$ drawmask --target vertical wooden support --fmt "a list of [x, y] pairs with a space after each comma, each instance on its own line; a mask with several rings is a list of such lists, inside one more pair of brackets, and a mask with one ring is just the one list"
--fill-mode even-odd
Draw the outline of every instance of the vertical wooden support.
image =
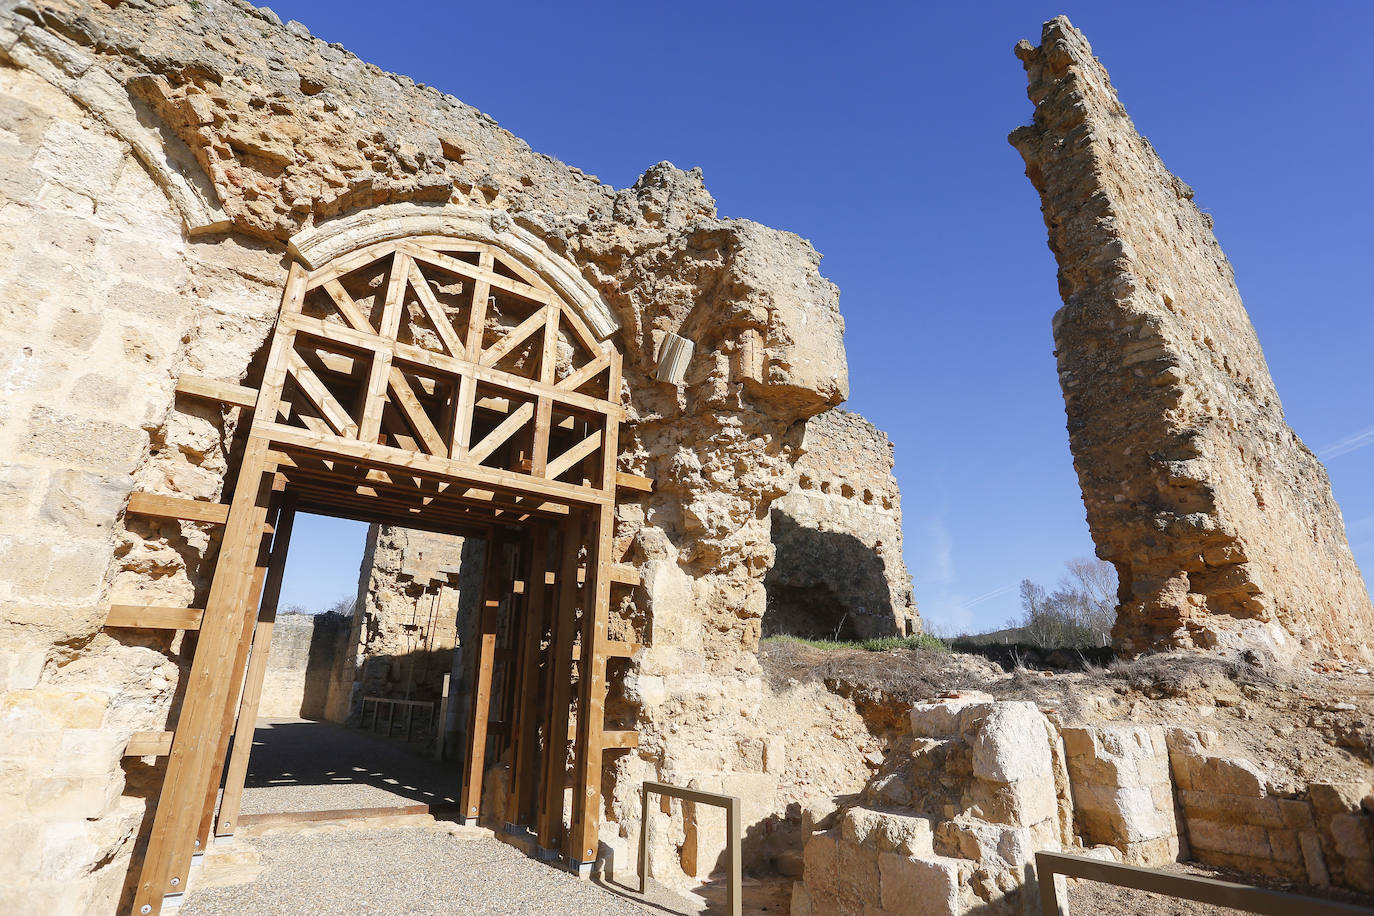
[[526, 574], [526, 597], [520, 641], [514, 649], [519, 655], [515, 673], [510, 735], [513, 742], [511, 777], [505, 819], [510, 826], [529, 824], [530, 803], [537, 771], [538, 751], [538, 692], [540, 647], [545, 627], [546, 591], [545, 579], [548, 563], [549, 531], [545, 524], [537, 524], [533, 532]]
[[[570, 861], [577, 864], [579, 874], [589, 874], [597, 853], [602, 801], [601, 792], [605, 704], [611, 573], [615, 519], [614, 499], [618, 450], [618, 419], [608, 414], [603, 439], [600, 485], [608, 499], [594, 510], [596, 521], [588, 564], [583, 632], [581, 678], [579, 684], [578, 748], [579, 756], [574, 798], [574, 842], [570, 849]], [[614, 353], [609, 371], [608, 388], [611, 398], [619, 400], [620, 356]]]
[[253, 636], [248, 670], [224, 788], [224, 792], [214, 830], [215, 836], [232, 836], [238, 818], [269, 655], [295, 513], [293, 501], [289, 496], [285, 500], [276, 525], [266, 583]]
[[[236, 717], [241, 703], [240, 697], [246, 686], [246, 671], [255, 623], [264, 591], [264, 584], [269, 575], [276, 535], [263, 534], [250, 597], [243, 618], [243, 625], [237, 644], [232, 675], [234, 686], [231, 691], [234, 699], [226, 705], [216, 753], [213, 758], [208, 791], [203, 806], [196, 847], [200, 851], [207, 849], [213, 826], [221, 779], [229, 750], [230, 737], [234, 733]], [[278, 474], [274, 479], [272, 503], [269, 514], [274, 530], [279, 519], [286, 479]]]
[[[258, 425], [272, 423], [275, 418], [257, 410], [242, 459], [180, 715], [154, 817], [148, 848], [135, 892], [133, 911], [140, 916], [158, 916], [165, 895], [183, 893], [191, 859], [196, 850], [196, 835], [227, 705], [237, 700], [237, 684], [233, 668], [244, 615], [255, 613], [248, 605], [262, 532], [272, 495], [268, 439], [256, 433]], [[280, 401], [292, 333], [279, 322], [263, 378], [261, 403], [274, 404]], [[305, 290], [305, 270], [298, 264], [291, 265], [282, 313], [299, 311]]]
[[499, 531], [489, 540], [486, 568], [484, 573], [478, 642], [470, 690], [472, 699], [461, 801], [463, 823], [476, 823], [480, 810], [485, 766], [487, 738], [500, 597], [508, 591], [504, 565], [505, 536]]
[[576, 611], [579, 600], [578, 572], [584, 513], [575, 509], [560, 527], [560, 561], [557, 576], [557, 600], [552, 610], [552, 641], [546, 679], [546, 694], [550, 697], [544, 722], [545, 753], [541, 781], [541, 802], [537, 826], [537, 841], [540, 858], [557, 858], [563, 837], [564, 791], [567, 783], [568, 733], [571, 716], [571, 679]]

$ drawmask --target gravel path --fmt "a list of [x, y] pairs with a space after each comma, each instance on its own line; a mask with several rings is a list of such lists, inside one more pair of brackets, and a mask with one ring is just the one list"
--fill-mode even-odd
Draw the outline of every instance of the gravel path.
[[455, 836], [441, 827], [369, 829], [321, 828], [296, 832], [276, 831], [245, 840], [260, 853], [265, 870], [252, 884], [191, 890], [179, 911], [180, 916], [420, 916], [519, 916], [523, 914], [558, 914], [562, 916], [640, 916], [665, 910], [644, 908], [633, 901], [523, 855], [520, 851], [487, 835]]
[[256, 726], [241, 810], [243, 814], [295, 812], [422, 804], [457, 805], [460, 779], [456, 762], [441, 764], [419, 753], [418, 746], [407, 747], [399, 738], [387, 739], [359, 729], [346, 729], [332, 723], [292, 719], [260, 719]]

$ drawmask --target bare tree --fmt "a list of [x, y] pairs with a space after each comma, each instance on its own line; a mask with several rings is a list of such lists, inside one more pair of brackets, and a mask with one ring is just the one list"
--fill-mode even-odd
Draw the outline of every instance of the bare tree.
[[1022, 616], [1013, 623], [1020, 628], [1024, 641], [1046, 648], [1105, 646], [1115, 617], [1116, 574], [1113, 565], [1100, 560], [1076, 558], [1065, 563], [1069, 574], [1061, 579], [1052, 593], [1029, 579], [1021, 581], [1020, 589]]

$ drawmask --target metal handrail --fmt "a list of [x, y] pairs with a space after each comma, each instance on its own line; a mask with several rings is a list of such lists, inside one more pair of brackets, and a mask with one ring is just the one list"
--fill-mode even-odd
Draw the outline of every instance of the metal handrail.
[[697, 803], [721, 807], [726, 810], [727, 828], [728, 879], [726, 891], [726, 905], [729, 916], [742, 916], [741, 892], [741, 805], [738, 797], [679, 787], [660, 782], [644, 781], [642, 796], [642, 814], [640, 834], [640, 852], [638, 861], [639, 893], [644, 894], [647, 888], [649, 857], [649, 798], [651, 793]]
[[1198, 876], [1183, 875], [1080, 856], [1037, 851], [1035, 859], [1043, 916], [1068, 916], [1067, 900], [1060, 901], [1054, 878], [1058, 875], [1088, 880], [1271, 916], [1370, 916], [1374, 909]]

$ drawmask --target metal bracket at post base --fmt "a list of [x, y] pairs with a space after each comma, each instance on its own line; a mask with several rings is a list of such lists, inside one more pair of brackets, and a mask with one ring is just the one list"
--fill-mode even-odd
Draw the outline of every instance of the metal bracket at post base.
[[1368, 908], [1192, 875], [1184, 875], [1079, 856], [1044, 852], [1036, 852], [1036, 879], [1040, 893], [1042, 916], [1068, 916], [1068, 901], [1061, 898], [1055, 879], [1059, 875], [1114, 885], [1268, 916], [1370, 916], [1374, 911]]
[[711, 805], [725, 809], [727, 820], [728, 881], [726, 888], [726, 912], [731, 916], [742, 916], [741, 887], [742, 866], [741, 857], [741, 805], [738, 797], [679, 787], [659, 782], [647, 781], [643, 784], [640, 835], [640, 854], [638, 859], [639, 891], [643, 895], [647, 889], [649, 849], [649, 798], [651, 793], [695, 803]]

